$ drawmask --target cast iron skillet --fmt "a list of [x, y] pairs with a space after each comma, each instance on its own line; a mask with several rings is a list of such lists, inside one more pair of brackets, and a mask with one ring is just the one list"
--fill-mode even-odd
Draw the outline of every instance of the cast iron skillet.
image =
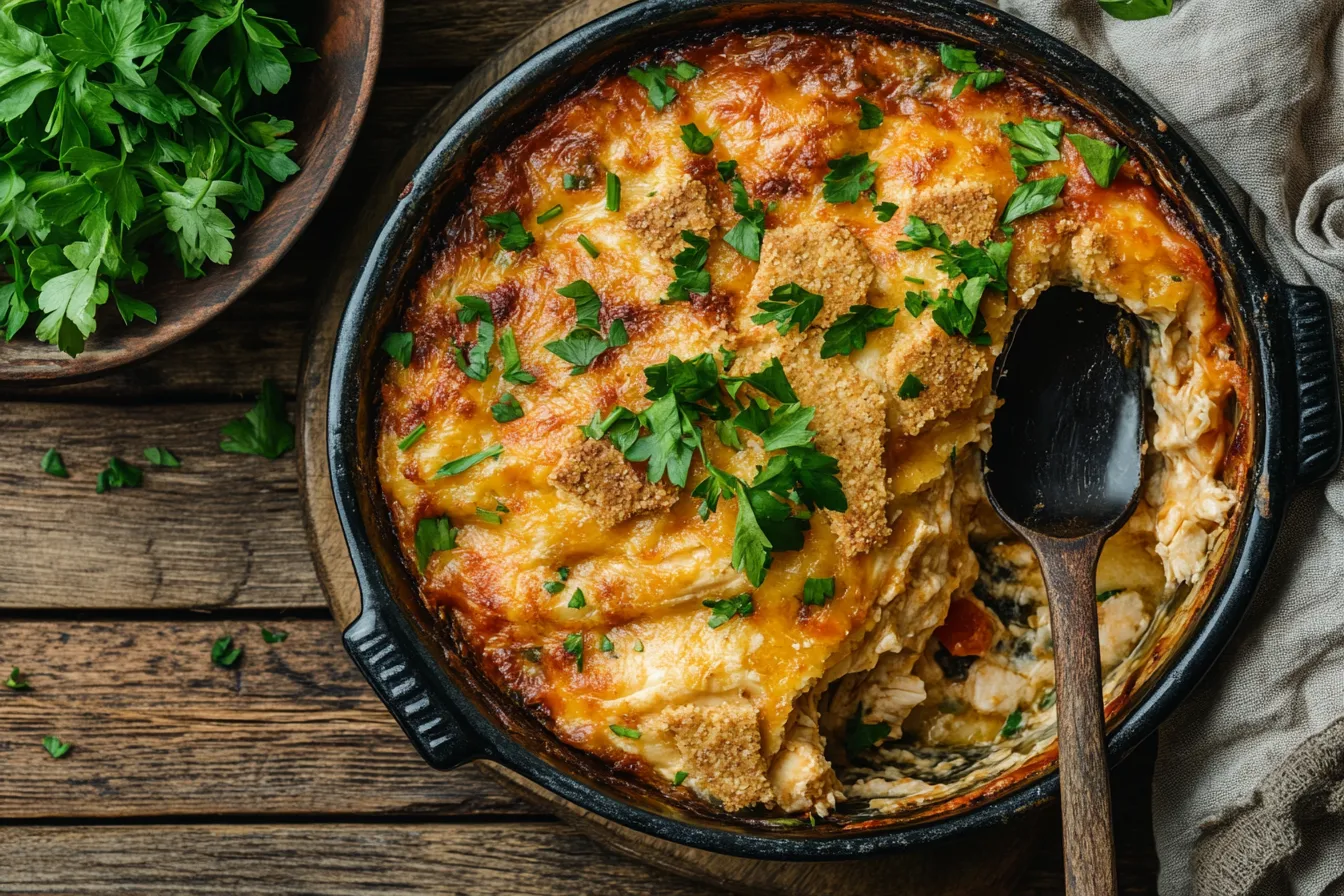
[[1146, 164], [1161, 191], [1195, 223], [1222, 289], [1240, 355], [1251, 379], [1248, 483], [1207, 603], [1167, 659], [1167, 667], [1134, 696], [1110, 732], [1108, 747], [1113, 762], [1148, 735], [1205, 672], [1234, 631], [1269, 557], [1283, 511], [1293, 491], [1330, 473], [1340, 458], [1341, 423], [1329, 306], [1319, 289], [1286, 284], [1273, 274], [1212, 176], [1184, 140], [1131, 91], [1078, 52], [1026, 24], [970, 0], [919, 0], [763, 2], [748, 0], [644, 0], [584, 26], [526, 61], [482, 97], [453, 125], [421, 164], [369, 252], [343, 318], [334, 355], [329, 407], [329, 458], [335, 498], [363, 596], [362, 616], [344, 633], [348, 651], [427, 762], [444, 770], [479, 757], [497, 761], [586, 809], [645, 833], [701, 849], [748, 857], [810, 860], [850, 857], [923, 844], [1008, 819], [1054, 794], [1058, 777], [1047, 769], [963, 805], [958, 814], [932, 812], [929, 820], [873, 818], [811, 827], [729, 817], [686, 797], [668, 796], [608, 769], [591, 756], [566, 746], [486, 681], [467, 651], [454, 649], [451, 630], [426, 612], [404, 567], [378, 485], [374, 452], [383, 357], [377, 346], [408, 287], [423, 270], [428, 241], [461, 198], [463, 183], [483, 158], [529, 126], [538, 111], [575, 86], [659, 47], [694, 40], [731, 28], [849, 28], [976, 47], [983, 63], [1012, 69], [1093, 115]]

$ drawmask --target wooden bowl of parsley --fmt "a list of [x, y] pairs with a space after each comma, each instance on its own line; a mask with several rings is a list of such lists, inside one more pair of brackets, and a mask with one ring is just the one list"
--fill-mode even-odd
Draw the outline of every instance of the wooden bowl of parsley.
[[51, 382], [79, 379], [147, 356], [205, 325], [259, 280], [288, 251], [331, 189], [352, 147], [370, 96], [380, 49], [383, 14], [382, 0], [342, 0], [300, 5], [250, 0], [70, 0], [65, 4], [27, 3], [0, 9], [0, 356], [0, 381]]

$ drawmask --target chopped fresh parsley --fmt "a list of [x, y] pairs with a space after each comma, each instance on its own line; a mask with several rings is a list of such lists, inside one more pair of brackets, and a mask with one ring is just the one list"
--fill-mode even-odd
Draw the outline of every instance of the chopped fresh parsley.
[[495, 329], [492, 309], [488, 302], [479, 296], [460, 295], [455, 298], [462, 306], [457, 312], [458, 320], [463, 323], [477, 323], [476, 338], [468, 352], [464, 353], [459, 346], [453, 345], [452, 352], [457, 366], [469, 378], [476, 381], [484, 381], [490, 372], [489, 354], [495, 338]]
[[903, 280], [910, 283], [918, 285], [923, 285], [927, 282], [924, 279], [911, 276], [904, 276]]
[[532, 245], [534, 241], [533, 235], [524, 228], [521, 218], [515, 210], [509, 210], [504, 212], [483, 216], [482, 220], [490, 230], [501, 234], [500, 247], [509, 251], [521, 251]]
[[752, 316], [751, 320], [758, 324], [774, 323], [779, 334], [783, 335], [795, 324], [800, 334], [812, 322], [823, 307], [823, 297], [804, 289], [797, 284], [791, 282], [775, 287], [768, 299], [757, 304], [762, 312]]
[[912, 373], [908, 373], [899, 387], [897, 392], [898, 398], [906, 400], [916, 398], [926, 389], [925, 384], [916, 376]]
[[181, 461], [166, 448], [152, 446], [143, 450], [143, 455], [151, 465], [166, 468], [179, 468], [181, 465]]
[[1043, 694], [1038, 703], [1038, 709], [1043, 710], [1047, 709], [1054, 705], [1056, 698], [1056, 692], [1054, 688], [1050, 688]]
[[553, 595], [558, 593], [564, 589], [564, 583], [557, 581], [548, 581], [543, 583], [542, 588], [548, 593]]
[[874, 211], [878, 220], [883, 223], [888, 222], [892, 219], [899, 208], [898, 204], [888, 201], [886, 202], [874, 203]]
[[524, 414], [524, 410], [516, 398], [511, 392], [504, 392], [498, 400], [490, 406], [490, 413], [497, 423], [506, 423], [521, 418]]
[[644, 652], [644, 646], [641, 640], [637, 639], [634, 643], [632, 648], [636, 653], [640, 653]]
[[723, 182], [727, 183], [731, 181], [735, 178], [738, 165], [736, 159], [717, 162], [716, 169], [718, 174]]
[[1110, 187], [1119, 171], [1129, 157], [1129, 150], [1124, 145], [1115, 145], [1080, 134], [1066, 134], [1066, 136], [1080, 154], [1089, 173], [1097, 185], [1102, 188]]
[[451, 550], [456, 547], [457, 529], [452, 526], [450, 518], [446, 517], [424, 518], [418, 522], [414, 540], [418, 571], [424, 573], [433, 554], [437, 552]]
[[584, 250], [591, 258], [595, 259], [599, 257], [600, 251], [592, 241], [584, 234], [579, 234], [576, 240]]
[[914, 251], [925, 248], [930, 248], [946, 251], [950, 248], [950, 240], [945, 231], [939, 224], [927, 222], [917, 215], [910, 215], [903, 230], [908, 239], [898, 241], [896, 245], [898, 250], [905, 251]]
[[951, 98], [957, 98], [968, 84], [980, 93], [1005, 79], [1005, 73], [1001, 70], [986, 70], [978, 63], [975, 50], [963, 49], [944, 43], [939, 45], [940, 58], [944, 66], [950, 71], [962, 73], [955, 83], [951, 92]]
[[503, 451], [503, 445], [497, 443], [476, 453], [450, 461], [442, 465], [434, 474], [432, 478], [437, 479], [444, 478], [459, 474], [482, 462], [487, 459], [498, 457]]
[[884, 309], [869, 305], [852, 305], [848, 312], [840, 316], [825, 332], [820, 353], [821, 358], [827, 358], [842, 354], [847, 355], [865, 346], [867, 334], [873, 330], [891, 326], [894, 322], [897, 313], [896, 309]]
[[1023, 715], [1020, 710], [1015, 709], [1008, 716], [1000, 732], [1000, 736], [1004, 738], [1011, 737], [1017, 733], [1021, 727]]
[[427, 429], [425, 423], [420, 423], [398, 442], [398, 448], [402, 451], [406, 451], [411, 447], [423, 436]]
[[617, 735], [624, 738], [637, 739], [641, 738], [641, 732], [636, 729], [630, 728], [623, 726], [614, 724], [609, 726], [612, 731]]
[[709, 240], [688, 230], [682, 230], [681, 237], [688, 247], [679, 252], [673, 259], [674, 279], [668, 286], [666, 301], [687, 301], [695, 294], [704, 295], [710, 292], [711, 285], [709, 272], [705, 270], [708, 254]]
[[869, 724], [863, 721], [863, 707], [861, 703], [856, 709], [855, 714], [847, 721], [845, 731], [845, 743], [846, 751], [853, 757], [875, 746], [891, 734], [891, 726], [885, 722], [881, 722]]
[[835, 595], [835, 577], [823, 578], [809, 578], [805, 580], [803, 589], [802, 602], [805, 605], [823, 606], [828, 599]]
[[858, 125], [859, 130], [868, 130], [880, 127], [884, 119], [883, 112], [879, 106], [863, 98], [858, 98], [857, 102], [860, 108], [860, 117]]
[[381, 346], [386, 353], [404, 367], [408, 367], [412, 357], [414, 341], [414, 334], [410, 332], [391, 332], [385, 336]]
[[586, 599], [581, 589], [576, 588], [567, 605], [572, 609], [583, 609], [586, 605]]
[[682, 82], [688, 81], [702, 73], [701, 69], [686, 61], [680, 61], [674, 66], [667, 67], [648, 65], [629, 68], [628, 75], [646, 89], [649, 102], [657, 111], [661, 111], [679, 95], [676, 89], [668, 85], [667, 78], [671, 77]]
[[257, 404], [240, 419], [226, 424], [221, 430], [222, 440], [219, 447], [223, 452], [257, 455], [274, 460], [294, 448], [294, 428], [285, 415], [284, 400], [274, 382], [266, 378], [262, 384]]
[[576, 323], [580, 326], [596, 329], [600, 327], [601, 299], [588, 281], [580, 279], [574, 281], [567, 285], [556, 289], [557, 293], [562, 296], [574, 300], [576, 308]]
[[711, 629], [716, 629], [726, 623], [735, 616], [747, 617], [754, 612], [754, 607], [751, 594], [746, 592], [721, 600], [705, 600], [701, 603], [712, 610], [707, 623]]
[[27, 680], [27, 676], [20, 671], [19, 667], [13, 666], [8, 678], [5, 682], [5, 686], [14, 690], [21, 690], [32, 689]]
[[621, 182], [619, 176], [611, 171], [607, 171], [605, 180], [606, 194], [606, 209], [613, 212], [619, 211], [621, 203]]
[[1027, 167], [1060, 159], [1059, 146], [1063, 126], [1062, 122], [1055, 120], [1043, 121], [1028, 117], [1020, 124], [1007, 122], [1000, 125], [1000, 131], [1010, 139], [1010, 156], [1012, 168], [1019, 181], [1027, 180]]
[[605, 632], [600, 638], [599, 645], [600, 650], [605, 653], [610, 653], [614, 654], [615, 647], [614, 643]]
[[1019, 185], [1009, 199], [1003, 211], [1001, 222], [1006, 224], [1028, 215], [1047, 209], [1056, 201], [1067, 180], [1066, 174], [1027, 182]]
[[837, 159], [828, 160], [827, 164], [829, 171], [823, 180], [823, 198], [829, 203], [856, 203], [861, 195], [874, 185], [877, 161], [870, 161], [868, 152], [856, 155], [846, 155]]
[[584, 190], [591, 187], [591, 179], [586, 176], [569, 173], [565, 173], [562, 178], [562, 186], [567, 191]]
[[561, 567], [557, 568], [557, 575], [560, 581], [564, 582], [568, 580], [570, 573], [569, 567]]
[[1098, 603], [1104, 602], [1109, 599], [1123, 592], [1123, 589], [1111, 589], [1096, 594], [1096, 599]]
[[680, 786], [688, 777], [689, 772], [683, 771], [677, 771], [673, 778], [673, 786]]
[[741, 180], [735, 177], [729, 183], [733, 196], [733, 207], [741, 219], [722, 238], [744, 257], [754, 261], [760, 261], [760, 249], [766, 227], [765, 219], [766, 208], [760, 200], [751, 201]]
[[511, 327], [507, 327], [499, 335], [498, 341], [503, 367], [501, 376], [504, 380], [516, 384], [531, 384], [536, 382], [537, 378], [522, 368], [515, 335]]
[[732, 420], [735, 426], [754, 433], [760, 437], [766, 450], [772, 451], [811, 444], [816, 433], [808, 428], [815, 414], [815, 408], [804, 407], [797, 403], [783, 404], [772, 410], [762, 398], [755, 398]]
[[53, 736], [45, 736], [42, 740], [42, 744], [45, 749], [53, 759], [60, 759], [68, 753], [73, 744], [63, 742], [60, 738]]
[[1171, 14], [1173, 5], [1172, 0], [1098, 0], [1099, 7], [1109, 15], [1117, 19], [1131, 21], [1142, 20]]
[[61, 454], [54, 448], [50, 448], [44, 454], [40, 462], [40, 467], [42, 471], [52, 476], [60, 478], [69, 478], [69, 473], [63, 462]]
[[563, 644], [563, 650], [575, 658], [577, 671], [582, 673], [584, 661], [584, 646], [582, 633], [572, 633], [565, 637]]
[[239, 646], [234, 646], [232, 637], [225, 635], [214, 641], [211, 650], [211, 659], [214, 664], [224, 668], [233, 667], [243, 654], [243, 648]]
[[141, 487], [143, 480], [143, 470], [117, 457], [113, 457], [108, 460], [106, 468], [99, 473], [96, 482], [96, 493], [102, 494], [111, 489]]
[[692, 122], [681, 126], [680, 130], [681, 138], [689, 151], [695, 154], [702, 155], [710, 153], [714, 146], [712, 137], [701, 132], [696, 124]]
[[554, 219], [563, 213], [563, 208], [561, 204], [557, 204], [543, 212], [536, 217], [536, 223], [542, 224]]
[[925, 292], [906, 292], [906, 309], [915, 317], [920, 316], [925, 308], [931, 307], [934, 322], [949, 335], [962, 335], [977, 344], [989, 344], [989, 337], [985, 330], [984, 318], [979, 314], [979, 305], [989, 281], [984, 275], [959, 281], [953, 290], [942, 289], [936, 298]]
[[260, 630], [264, 642], [270, 644], [282, 643], [289, 637], [289, 632], [282, 630], [271, 630], [261, 625]]
[[609, 348], [622, 346], [628, 343], [628, 335], [621, 319], [613, 320], [605, 338], [599, 332], [601, 300], [588, 282], [580, 279], [556, 291], [576, 301], [576, 326], [564, 339], [544, 344], [546, 349], [572, 365], [571, 375], [583, 374], [595, 359]]

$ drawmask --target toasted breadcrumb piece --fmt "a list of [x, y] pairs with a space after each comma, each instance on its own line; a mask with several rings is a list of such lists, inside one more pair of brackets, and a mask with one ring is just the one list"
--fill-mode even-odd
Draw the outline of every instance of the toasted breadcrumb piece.
[[908, 215], [917, 216], [927, 222], [941, 225], [953, 243], [965, 240], [977, 245], [991, 236], [998, 219], [999, 212], [998, 201], [989, 185], [979, 181], [934, 182], [918, 190], [906, 209]]
[[[810, 222], [806, 224], [767, 230], [763, 240], [759, 266], [748, 293], [745, 310], [747, 317], [758, 312], [758, 304], [768, 299], [775, 288], [792, 283], [823, 297], [823, 306], [809, 328], [825, 328], [853, 305], [865, 304], [868, 291], [875, 278], [876, 270], [863, 243], [842, 226], [827, 222]], [[756, 326], [745, 320], [743, 326]]]
[[897, 387], [912, 373], [924, 386], [917, 397], [893, 400], [892, 423], [897, 430], [907, 436], [915, 436], [930, 423], [968, 406], [988, 390], [987, 372], [990, 366], [988, 348], [976, 346], [964, 337], [948, 335], [925, 313], [917, 327], [899, 337], [886, 361], [887, 381]]
[[678, 490], [668, 482], [650, 483], [625, 459], [616, 447], [605, 441], [585, 440], [568, 447], [550, 477], [549, 482], [563, 493], [584, 504], [599, 524], [605, 528], [613, 527], [640, 513], [668, 508], [677, 500]]
[[709, 706], [695, 704], [669, 706], [656, 717], [653, 726], [654, 733], [666, 732], [680, 751], [683, 769], [690, 773], [690, 782], [700, 794], [719, 800], [725, 811], [735, 812], [760, 803], [773, 805], [773, 791], [767, 778], [757, 711], [748, 700], [740, 699]]
[[686, 175], [679, 183], [665, 190], [626, 217], [626, 225], [658, 256], [670, 259], [686, 247], [680, 233], [688, 230], [708, 239], [716, 223], [714, 211], [709, 202], [707, 189], [703, 183]]
[[857, 556], [885, 542], [890, 533], [885, 510], [887, 501], [885, 453], [887, 426], [886, 404], [880, 389], [843, 358], [821, 359], [819, 333], [785, 352], [781, 362], [802, 404], [816, 409], [813, 425], [817, 433], [815, 442], [820, 451], [839, 460], [839, 479], [849, 507], [844, 513], [829, 512], [839, 551], [847, 557]]

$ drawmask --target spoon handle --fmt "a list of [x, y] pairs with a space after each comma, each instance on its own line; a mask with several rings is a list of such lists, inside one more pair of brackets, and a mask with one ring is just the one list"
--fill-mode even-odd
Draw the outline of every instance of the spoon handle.
[[1118, 892], [1112, 832], [1109, 771], [1105, 749], [1095, 581], [1096, 568], [1104, 538], [1104, 532], [1076, 539], [1064, 540], [1038, 536], [1033, 540], [1045, 582], [1050, 610], [1054, 653], [1066, 888], [1070, 896], [1113, 896]]

